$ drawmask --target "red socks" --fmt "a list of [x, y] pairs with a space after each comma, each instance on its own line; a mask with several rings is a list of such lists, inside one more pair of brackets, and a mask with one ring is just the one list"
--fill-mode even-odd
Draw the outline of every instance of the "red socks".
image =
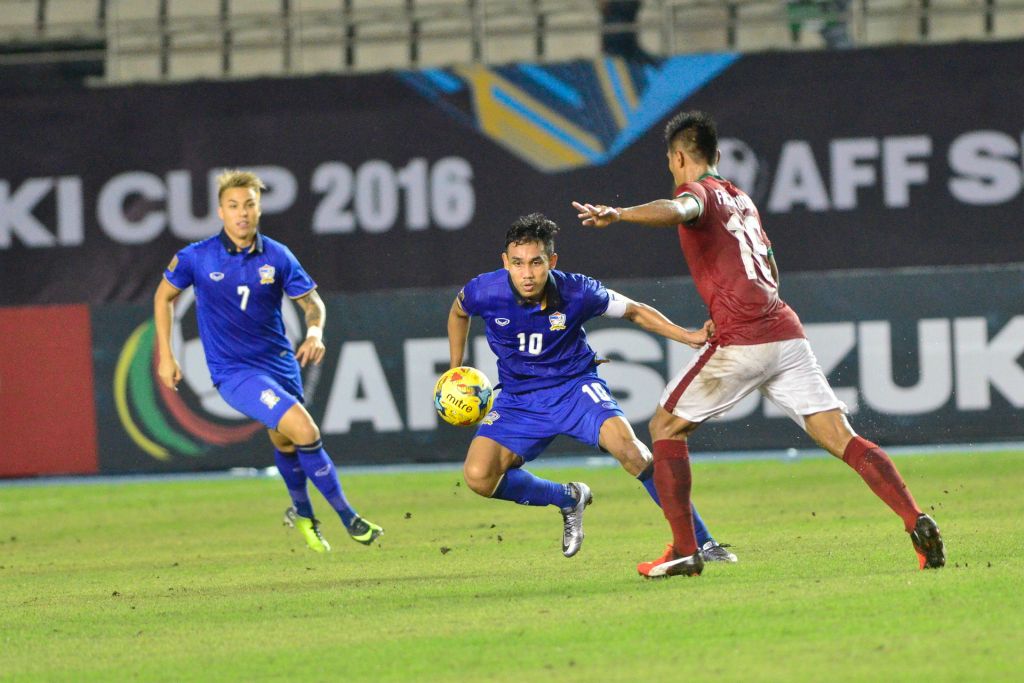
[[860, 475], [875, 494], [903, 519], [907, 533], [913, 531], [918, 516], [921, 512], [903, 479], [887, 454], [875, 444], [856, 435], [847, 445], [842, 459]]
[[693, 524], [690, 497], [692, 480], [687, 441], [660, 440], [653, 443], [654, 483], [660, 500], [663, 513], [673, 532], [673, 545], [678, 554], [685, 557], [694, 554], [697, 550]]

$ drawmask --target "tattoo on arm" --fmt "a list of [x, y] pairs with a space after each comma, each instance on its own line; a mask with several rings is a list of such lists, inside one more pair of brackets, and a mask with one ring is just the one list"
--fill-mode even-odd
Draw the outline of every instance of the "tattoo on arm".
[[325, 316], [325, 307], [323, 302], [316, 290], [312, 291], [296, 300], [304, 313], [307, 328], [311, 326], [317, 326], [322, 328]]

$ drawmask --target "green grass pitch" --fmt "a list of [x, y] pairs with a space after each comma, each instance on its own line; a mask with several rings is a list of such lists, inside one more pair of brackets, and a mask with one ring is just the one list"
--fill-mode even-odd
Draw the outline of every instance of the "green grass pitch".
[[898, 520], [844, 464], [821, 458], [794, 460], [696, 463], [694, 497], [714, 533], [740, 555], [738, 565], [708, 565], [702, 577], [646, 581], [636, 575], [635, 563], [659, 555], [669, 537], [667, 525], [636, 482], [615, 467], [563, 470], [535, 468], [552, 479], [588, 481], [596, 496], [586, 515], [587, 540], [577, 558], [560, 556], [560, 517], [555, 511], [478, 498], [459, 483], [460, 473], [342, 474], [347, 495], [363, 514], [387, 528], [377, 547], [352, 543], [318, 494], [313, 499], [335, 552], [322, 557], [307, 550], [296, 532], [279, 525], [288, 500], [279, 479], [242, 479], [0, 487], [0, 680], [154, 680], [407, 681], [811, 681], [1016, 681], [1024, 669], [1024, 452], [899, 456], [895, 460], [923, 507], [935, 515], [947, 542], [948, 566], [940, 571], [917, 571], [915, 556]]

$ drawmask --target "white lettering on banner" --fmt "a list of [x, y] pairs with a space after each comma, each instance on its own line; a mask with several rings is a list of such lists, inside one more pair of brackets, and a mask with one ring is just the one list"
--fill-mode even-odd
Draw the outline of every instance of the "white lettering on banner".
[[868, 321], [859, 323], [859, 358], [861, 390], [866, 404], [877, 412], [895, 415], [910, 415], [931, 412], [945, 405], [950, 398], [952, 387], [952, 362], [950, 336], [950, 321], [945, 319], [918, 320], [918, 352], [919, 380], [914, 386], [906, 387], [896, 385], [892, 378], [893, 365], [890, 322], [886, 321]]
[[407, 425], [408, 429], [415, 430], [432, 429], [436, 427], [438, 417], [430, 398], [439, 375], [447, 369], [449, 364], [449, 344], [445, 338], [429, 338], [427, 339], [407, 339], [403, 345], [403, 352], [405, 368], [405, 382]]
[[258, 165], [244, 167], [256, 174], [263, 181], [267, 188], [261, 195], [260, 207], [263, 214], [277, 214], [285, 212], [293, 206], [298, 193], [298, 182], [295, 176], [289, 169], [274, 165]]
[[884, 199], [886, 206], [893, 208], [904, 208], [910, 205], [910, 188], [912, 184], [922, 185], [928, 182], [928, 164], [921, 160], [931, 157], [932, 143], [930, 137], [923, 135], [916, 136], [888, 137], [883, 139], [882, 157], [883, 163]]
[[168, 210], [171, 232], [177, 237], [192, 241], [203, 239], [219, 231], [222, 224], [217, 212], [218, 202], [218, 187], [216, 179], [219, 171], [210, 171], [206, 180], [207, 198], [207, 214], [200, 218], [193, 213], [193, 198], [192, 175], [189, 171], [177, 170], [167, 173], [168, 197]]
[[[138, 171], [119, 174], [104, 185], [100, 192], [97, 207], [97, 218], [100, 226], [106, 234], [117, 242], [130, 245], [146, 243], [157, 237], [165, 227], [167, 218], [165, 212], [156, 210], [151, 203], [162, 202], [166, 199], [166, 188], [161, 178], [151, 173]], [[126, 200], [135, 197], [141, 197], [143, 201], [134, 201], [131, 207], [126, 207]]]
[[12, 242], [12, 236], [16, 235], [26, 247], [50, 247], [56, 245], [56, 239], [31, 212], [53, 187], [53, 180], [49, 178], [31, 178], [22, 183], [12, 194], [10, 184], [6, 181], [0, 179], [0, 248], [9, 248]]
[[1007, 134], [997, 131], [977, 131], [960, 135], [951, 145], [949, 151], [949, 163], [951, 170], [960, 176], [949, 180], [949, 189], [954, 198], [966, 204], [979, 205], [993, 205], [1011, 201], [1020, 193], [1022, 186], [1022, 171], [1017, 159], [1021, 151], [1014, 139]]
[[662, 362], [664, 355], [663, 345], [654, 337], [640, 330], [630, 329], [602, 329], [589, 334], [590, 344], [600, 356], [619, 359], [599, 367], [600, 375], [604, 378], [627, 418], [631, 421], [645, 420], [651, 416], [665, 385], [665, 379], [660, 373], [640, 363]]
[[323, 430], [328, 433], [349, 433], [354, 422], [370, 422], [376, 432], [394, 432], [403, 430], [403, 424], [373, 341], [352, 341], [342, 344], [322, 423]]
[[[801, 207], [809, 211], [852, 210], [858, 207], [858, 190], [867, 190], [881, 185], [883, 203], [888, 208], [899, 209], [911, 206], [911, 187], [926, 186], [931, 179], [930, 161], [934, 153], [932, 136], [919, 134], [876, 138], [868, 137], [830, 140], [828, 144], [828, 157], [830, 196], [810, 142], [805, 140], [789, 140], [782, 144], [765, 207], [769, 213], [785, 213]], [[1014, 201], [1024, 188], [1024, 133], [1020, 142], [1004, 132], [985, 130], [965, 132], [954, 139], [948, 150], [948, 190], [955, 200], [972, 205], [996, 205]], [[750, 177], [750, 169], [759, 167], [755, 151], [738, 153], [734, 150], [749, 149], [745, 142], [734, 140], [730, 155], [722, 154], [721, 167], [725, 177], [742, 179], [738, 186], [750, 191], [757, 186], [756, 176]], [[753, 167], [746, 159], [756, 160]]]
[[[856, 414], [862, 405], [880, 414], [907, 416], [928, 414], [947, 406], [956, 387], [956, 408], [965, 412], [991, 409], [993, 388], [1015, 408], [1024, 408], [1024, 370], [1019, 361], [1024, 352], [1024, 315], [1018, 315], [989, 338], [985, 318], [925, 319], [917, 321], [917, 382], [908, 387], [895, 384], [892, 333], [890, 321], [811, 323], [804, 326], [826, 378], [857, 350], [858, 387], [833, 386], [838, 397]], [[407, 427], [403, 423], [373, 341], [352, 341], [343, 343], [321, 426], [325, 433], [349, 433], [354, 422], [370, 423], [377, 432], [438, 429], [431, 398], [434, 381], [447, 364], [448, 342], [445, 337], [406, 339], [403, 350]], [[687, 346], [659, 339], [641, 330], [605, 328], [591, 333], [590, 340], [597, 353], [617, 359], [599, 369], [630, 422], [641, 422], [651, 417], [668, 378], [650, 366], [665, 367], [669, 379], [688, 363], [695, 352]], [[785, 418], [781, 411], [754, 391], [718, 420], [736, 422], [761, 408], [764, 418]], [[495, 359], [482, 334], [471, 341], [472, 357], [463, 361], [481, 370], [497, 383]]]
[[812, 211], [825, 211], [829, 209], [829, 198], [809, 142], [801, 140], [787, 141], [783, 146], [768, 203], [768, 211], [775, 213], [789, 212], [794, 206], [801, 205]]
[[84, 228], [82, 196], [82, 183], [80, 178], [71, 176], [59, 178], [57, 182], [57, 241], [62, 246], [78, 246], [84, 242]]
[[[397, 170], [384, 160], [369, 160], [354, 170], [342, 162], [327, 162], [314, 169], [310, 186], [313, 193], [324, 195], [315, 208], [312, 221], [314, 233], [350, 233], [359, 230], [377, 235], [397, 228], [402, 213], [407, 231], [422, 231], [432, 226], [447, 231], [464, 229], [471, 223], [476, 207], [472, 166], [461, 157], [445, 157], [431, 164], [424, 158], [413, 159], [404, 167]], [[163, 178], [149, 171], [136, 170], [119, 173], [101, 185], [95, 200], [95, 217], [103, 234], [117, 244], [134, 245], [147, 243], [159, 237], [166, 229], [183, 240], [199, 240], [219, 231], [217, 178], [223, 168], [208, 170], [198, 182], [191, 170], [170, 170]], [[16, 186], [0, 178], [0, 250], [7, 249], [16, 241], [30, 248], [83, 245], [85, 238], [85, 199], [80, 175], [51, 178], [28, 178]], [[260, 199], [264, 216], [290, 211], [297, 201], [300, 183], [293, 172], [279, 165], [244, 166], [257, 174], [267, 186]], [[51, 198], [56, 207], [54, 225], [47, 225], [33, 213]], [[206, 195], [196, 215], [196, 193]]]
[[987, 336], [987, 321], [983, 318], [963, 318], [954, 320], [954, 332], [957, 372], [956, 391], [957, 407], [961, 410], [985, 410], [991, 407], [990, 386], [995, 386], [1014, 408], [1024, 408], [1024, 371], [1017, 359], [1024, 355], [1024, 316], [1016, 316], [990, 340]]
[[877, 182], [877, 175], [874, 165], [863, 163], [878, 159], [879, 149], [878, 140], [874, 138], [834, 139], [830, 144], [831, 176], [833, 207], [839, 210], [849, 210], [857, 207], [857, 187], [873, 187]]
[[314, 193], [324, 195], [315, 209], [312, 223], [314, 232], [323, 234], [350, 233], [358, 229], [375, 234], [387, 232], [393, 229], [398, 221], [400, 208], [404, 208], [405, 226], [409, 231], [419, 231], [428, 228], [431, 217], [434, 224], [445, 230], [459, 230], [469, 225], [475, 211], [475, 193], [472, 185], [473, 171], [468, 161], [457, 156], [439, 159], [431, 168], [425, 158], [414, 158], [403, 168], [397, 170], [384, 160], [369, 160], [355, 169], [342, 162], [332, 161], [321, 164], [313, 172], [311, 187]]

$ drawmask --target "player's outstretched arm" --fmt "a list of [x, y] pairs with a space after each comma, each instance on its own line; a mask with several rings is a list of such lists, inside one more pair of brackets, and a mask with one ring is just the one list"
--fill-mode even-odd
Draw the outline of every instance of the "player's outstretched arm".
[[462, 365], [470, 326], [470, 316], [464, 311], [459, 298], [455, 298], [451, 307], [448, 318], [447, 327], [450, 350], [450, 369]]
[[297, 350], [295, 356], [301, 367], [305, 367], [310, 361], [317, 365], [321, 362], [325, 354], [325, 346], [323, 342], [323, 327], [325, 323], [326, 313], [325, 306], [318, 292], [314, 289], [295, 300], [304, 313], [307, 331], [306, 338]]
[[162, 278], [154, 296], [154, 315], [155, 329], [158, 352], [158, 375], [162, 383], [167, 387], [176, 391], [178, 383], [183, 379], [181, 369], [174, 355], [171, 345], [171, 334], [173, 322], [173, 302], [181, 291]]
[[632, 207], [622, 208], [573, 202], [573, 206], [578, 212], [578, 216], [583, 226], [603, 228], [615, 222], [624, 221], [652, 227], [673, 227], [683, 223], [689, 223], [700, 217], [701, 204], [689, 194], [676, 199], [663, 199]]
[[693, 348], [701, 348], [713, 334], [713, 324], [709, 319], [701, 329], [690, 331], [677, 325], [672, 322], [658, 310], [646, 304], [640, 302], [630, 301], [623, 317], [645, 330], [687, 345]]

